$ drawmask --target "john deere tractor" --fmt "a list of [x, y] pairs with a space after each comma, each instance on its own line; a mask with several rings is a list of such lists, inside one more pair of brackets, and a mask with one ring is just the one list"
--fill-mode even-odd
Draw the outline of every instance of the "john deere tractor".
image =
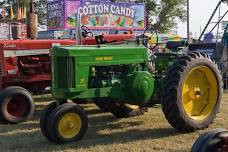
[[169, 43], [166, 47], [170, 49], [170, 53], [151, 53], [146, 46], [141, 44], [140, 40], [136, 40], [135, 44], [130, 43], [126, 44], [104, 45], [99, 44], [92, 46], [55, 46], [52, 50], [52, 94], [56, 101], [47, 106], [40, 119], [40, 124], [42, 132], [47, 139], [57, 144], [73, 142], [82, 138], [86, 133], [88, 126], [88, 120], [87, 115], [83, 108], [71, 101], [75, 101], [85, 99], [92, 99], [96, 105], [104, 111], [110, 112], [118, 118], [128, 117], [142, 114], [148, 110], [146, 109], [154, 104], [160, 102], [165, 116], [171, 126], [181, 132], [190, 132], [208, 127], [213, 121], [218, 113], [222, 97], [222, 83], [221, 76], [216, 64], [206, 55], [198, 52], [183, 53], [177, 49], [185, 44], [181, 42]]

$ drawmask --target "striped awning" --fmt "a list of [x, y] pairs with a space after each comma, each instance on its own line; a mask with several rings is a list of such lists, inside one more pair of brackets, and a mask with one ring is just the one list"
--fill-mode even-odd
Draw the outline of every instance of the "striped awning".
[[[167, 43], [169, 41], [181, 41], [182, 39], [180, 36], [172, 34], [158, 34], [158, 43], [161, 44]], [[157, 39], [156, 35], [155, 34], [151, 36], [151, 34], [145, 34], [149, 37], [151, 37], [150, 43], [156, 43]]]

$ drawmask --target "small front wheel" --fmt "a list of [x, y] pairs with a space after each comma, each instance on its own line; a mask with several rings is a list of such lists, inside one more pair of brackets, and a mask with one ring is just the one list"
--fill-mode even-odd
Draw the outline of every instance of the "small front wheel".
[[40, 127], [41, 131], [46, 138], [50, 141], [51, 141], [51, 138], [48, 132], [47, 127], [47, 122], [50, 115], [52, 111], [54, 111], [57, 106], [56, 102], [53, 102], [49, 104], [42, 113], [40, 117]]
[[47, 126], [49, 136], [50, 134], [51, 141], [52, 141], [58, 144], [61, 144], [73, 142], [81, 139], [85, 134], [87, 130], [88, 126], [88, 118], [86, 113], [80, 106], [73, 104], [72, 105], [66, 104], [68, 105], [64, 104], [57, 108], [53, 111], [52, 112], [48, 119]]

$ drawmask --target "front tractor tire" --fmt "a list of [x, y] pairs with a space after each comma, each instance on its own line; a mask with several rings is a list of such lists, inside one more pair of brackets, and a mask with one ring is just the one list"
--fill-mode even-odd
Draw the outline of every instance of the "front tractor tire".
[[115, 101], [111, 98], [98, 98], [100, 99], [96, 99], [94, 102], [97, 106], [99, 108], [104, 112], [109, 112], [113, 114], [116, 118], [125, 118], [137, 116], [142, 115], [146, 112], [147, 112], [148, 108], [144, 107], [137, 106], [135, 105], [125, 104], [121, 104]]
[[223, 89], [222, 78], [219, 70], [216, 65], [207, 55], [197, 52], [192, 52], [187, 55], [178, 58], [176, 62], [172, 66], [168, 68], [166, 75], [163, 82], [161, 93], [162, 109], [168, 122], [177, 130], [183, 132], [189, 132], [208, 127], [212, 123], [216, 116], [219, 110], [222, 98]]
[[49, 133], [48, 134], [47, 126], [47, 122], [49, 117], [53, 110], [55, 110], [56, 106], [57, 108], [57, 103], [55, 102], [53, 102], [49, 104], [43, 111], [40, 117], [40, 128], [43, 135], [50, 141], [52, 141], [52, 140]]
[[[71, 143], [72, 142], [80, 140], [85, 134], [87, 130], [88, 126], [88, 118], [86, 112], [79, 106], [75, 104], [71, 103], [66, 103], [54, 108], [54, 104], [53, 106], [49, 106], [44, 114], [45, 115], [47, 116], [41, 117], [41, 121], [43, 121], [43, 126], [41, 126], [41, 129], [43, 133], [47, 138], [48, 140], [57, 144]], [[48, 114], [48, 111], [52, 112]]]
[[31, 118], [33, 114], [35, 109], [35, 105], [31, 94], [30, 93], [30, 92], [23, 88], [21, 87], [14, 86], [4, 89], [0, 94], [0, 118], [1, 122], [9, 124], [16, 124], [27, 120]]

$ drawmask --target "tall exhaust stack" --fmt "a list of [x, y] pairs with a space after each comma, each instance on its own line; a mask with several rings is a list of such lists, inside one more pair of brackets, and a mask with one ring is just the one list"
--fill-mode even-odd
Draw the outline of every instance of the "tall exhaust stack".
[[82, 45], [82, 34], [81, 25], [82, 27], [81, 22], [81, 14], [77, 12], [79, 11], [76, 10], [75, 15], [76, 30], [75, 36], [76, 40], [76, 44], [78, 45]]

